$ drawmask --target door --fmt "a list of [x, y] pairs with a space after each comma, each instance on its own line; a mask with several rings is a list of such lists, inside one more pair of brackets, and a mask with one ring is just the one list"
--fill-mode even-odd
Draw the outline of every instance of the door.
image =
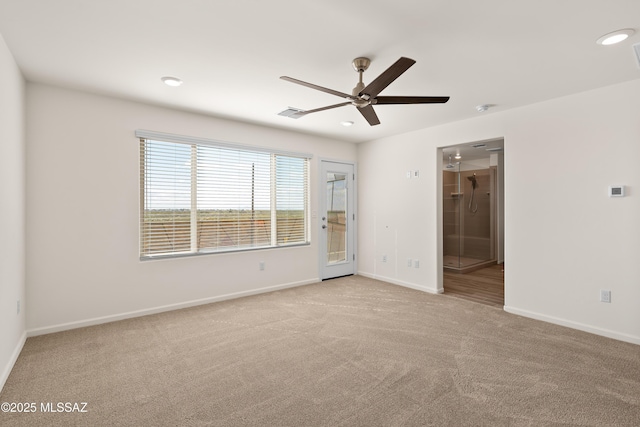
[[320, 240], [321, 274], [322, 280], [348, 275], [355, 274], [355, 249], [354, 245], [355, 223], [354, 199], [355, 189], [355, 177], [353, 164], [325, 161], [321, 161], [321, 169], [320, 214], [320, 228], [319, 232]]

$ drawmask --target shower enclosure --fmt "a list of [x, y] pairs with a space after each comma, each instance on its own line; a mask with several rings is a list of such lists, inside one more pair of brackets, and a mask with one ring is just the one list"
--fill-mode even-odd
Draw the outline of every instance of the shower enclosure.
[[495, 244], [495, 222], [496, 167], [483, 168], [476, 165], [459, 162], [452, 163], [450, 159], [443, 169], [443, 265], [446, 270], [464, 273], [496, 263]]

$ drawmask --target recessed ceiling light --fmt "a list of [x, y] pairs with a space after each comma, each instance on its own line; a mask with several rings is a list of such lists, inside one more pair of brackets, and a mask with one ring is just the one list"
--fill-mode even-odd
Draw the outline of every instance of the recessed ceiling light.
[[345, 127], [349, 127], [353, 125], [355, 123], [352, 121], [343, 121], [342, 120], [341, 125]]
[[161, 79], [165, 84], [169, 86], [176, 87], [180, 86], [183, 82], [179, 78], [167, 76], [168, 77], [162, 77]]
[[604, 35], [597, 40], [597, 44], [604, 45], [610, 45], [618, 43], [623, 41], [636, 32], [632, 29], [621, 29]]

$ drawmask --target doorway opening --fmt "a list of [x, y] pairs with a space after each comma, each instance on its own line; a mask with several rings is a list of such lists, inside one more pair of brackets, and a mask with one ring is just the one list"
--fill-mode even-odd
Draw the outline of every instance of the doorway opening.
[[504, 301], [504, 139], [484, 141], [442, 148], [442, 260], [444, 293], [486, 304], [503, 307]]

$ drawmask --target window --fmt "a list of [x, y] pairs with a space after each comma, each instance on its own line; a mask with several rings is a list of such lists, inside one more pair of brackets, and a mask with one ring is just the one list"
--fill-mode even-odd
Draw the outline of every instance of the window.
[[193, 138], [137, 131], [136, 135], [140, 137], [141, 203], [140, 226], [140, 257], [145, 258], [231, 251], [305, 244], [309, 244], [308, 221], [308, 193], [309, 155], [276, 152]]

